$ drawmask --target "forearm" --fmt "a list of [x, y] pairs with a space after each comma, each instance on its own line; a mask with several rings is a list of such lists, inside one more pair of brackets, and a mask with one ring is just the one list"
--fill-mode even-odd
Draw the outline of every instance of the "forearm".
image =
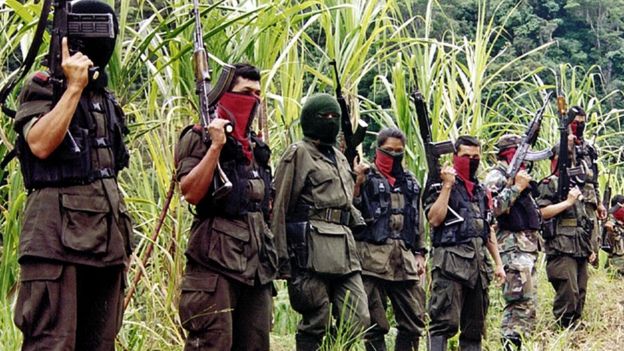
[[452, 187], [452, 185], [443, 185], [438, 197], [431, 207], [428, 213], [428, 220], [433, 227], [437, 227], [443, 223], [446, 217], [448, 209], [448, 204]]
[[194, 205], [200, 202], [202, 198], [206, 195], [212, 183], [216, 167], [219, 160], [221, 149], [221, 147], [212, 144], [200, 162], [185, 176], [180, 180], [180, 189], [186, 201]]
[[52, 110], [38, 119], [30, 129], [26, 136], [26, 140], [31, 151], [35, 156], [41, 159], [47, 158], [62, 142], [66, 134], [80, 100], [82, 90], [77, 88], [68, 87]]
[[540, 211], [544, 220], [547, 220], [552, 218], [558, 215], [573, 205], [571, 203], [567, 201], [563, 201], [556, 204], [546, 206], [540, 209]]
[[486, 244], [486, 247], [488, 251], [493, 259], [496, 266], [502, 266], [502, 261], [498, 248], [496, 236], [495, 237], [494, 231], [491, 231], [490, 234], [489, 238]]

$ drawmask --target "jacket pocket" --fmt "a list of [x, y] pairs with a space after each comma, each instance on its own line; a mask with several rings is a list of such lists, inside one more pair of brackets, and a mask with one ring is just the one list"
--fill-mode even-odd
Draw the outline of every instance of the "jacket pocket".
[[328, 170], [322, 169], [311, 174], [309, 178], [311, 186], [311, 191], [314, 200], [314, 204], [317, 208], [336, 207], [341, 207], [345, 202], [344, 192], [341, 185], [341, 181], [335, 173], [328, 169]]
[[461, 246], [445, 247], [444, 262], [443, 260], [442, 270], [445, 275], [452, 278], [462, 281], [469, 281], [474, 274], [478, 274], [477, 268], [474, 264], [475, 250], [472, 248]]
[[392, 245], [377, 245], [365, 242], [357, 242], [358, 252], [360, 256], [363, 270], [379, 274], [383, 274], [389, 271], [389, 266], [390, 254], [393, 248]]
[[61, 239], [63, 245], [68, 248], [76, 251], [93, 253], [94, 254], [104, 254], [107, 250], [107, 246], [109, 230], [109, 218], [110, 206], [104, 196], [90, 196], [71, 194], [63, 194], [61, 197], [62, 226]]
[[342, 226], [335, 224], [314, 221], [316, 222], [312, 224], [312, 228], [310, 237], [309, 254], [310, 265], [313, 270], [320, 273], [335, 274], [343, 274], [349, 271], [349, 257], [347, 252], [346, 231]]
[[179, 311], [180, 318], [183, 328], [189, 331], [203, 331], [213, 324], [218, 317], [220, 313], [229, 313], [229, 311], [219, 311], [216, 306], [217, 298], [215, 293], [219, 276], [215, 273], [207, 272], [194, 272], [186, 275], [182, 281]]
[[239, 220], [230, 220], [218, 217], [213, 220], [208, 248], [209, 260], [228, 270], [241, 273], [245, 271], [247, 264], [249, 252], [250, 229], [247, 223]]

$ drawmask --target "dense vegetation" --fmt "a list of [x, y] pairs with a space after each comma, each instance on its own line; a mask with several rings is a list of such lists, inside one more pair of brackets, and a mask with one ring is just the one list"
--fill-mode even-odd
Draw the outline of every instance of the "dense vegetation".
[[[416, 118], [408, 96], [417, 81], [427, 101], [433, 121], [432, 130], [437, 141], [467, 133], [481, 137], [485, 154], [491, 155], [494, 139], [506, 132], [520, 133], [541, 102], [544, 92], [558, 89], [564, 92], [570, 105], [583, 105], [589, 114], [588, 137], [601, 148], [600, 169], [616, 172], [611, 182], [616, 191], [622, 190], [619, 167], [622, 141], [621, 124], [622, 93], [619, 89], [624, 79], [620, 25], [624, 1], [516, 0], [409, 0], [405, 1], [341, 0], [309, 1], [273, 0], [222, 0], [203, 7], [202, 16], [206, 41], [215, 73], [219, 72], [219, 62], [248, 61], [262, 68], [268, 136], [275, 162], [287, 145], [301, 136], [298, 119], [301, 100], [313, 92], [333, 90], [334, 80], [328, 61], [337, 59], [344, 89], [355, 118], [364, 118], [376, 125], [399, 125], [408, 135], [407, 165], [422, 179], [425, 169]], [[129, 270], [130, 281], [139, 270], [145, 272], [124, 318], [124, 325], [118, 339], [120, 350], [181, 350], [183, 339], [176, 308], [184, 261], [184, 252], [191, 217], [185, 203], [175, 196], [151, 258], [143, 265], [143, 259], [173, 172], [173, 149], [181, 128], [197, 119], [191, 58], [193, 29], [189, 0], [123, 0], [114, 2], [121, 24], [118, 49], [109, 67], [110, 82], [126, 112], [130, 125], [131, 166], [119, 178], [136, 225], [136, 256]], [[613, 349], [606, 331], [622, 340], [621, 288], [614, 285], [604, 270], [595, 270], [592, 277], [586, 326], [579, 332], [557, 332], [549, 312], [552, 290], [542, 276], [540, 288], [540, 330], [528, 345], [534, 349]], [[17, 350], [21, 336], [10, 319], [18, 280], [17, 247], [21, 214], [26, 197], [16, 161], [2, 174], [6, 182], [0, 189], [2, 201], [0, 224], [3, 240], [0, 274], [0, 345], [7, 350]], [[30, 41], [41, 5], [32, 1], [0, 0], [0, 63], [0, 82], [22, 61]], [[279, 282], [279, 294], [275, 301], [275, 348], [291, 350], [297, 315], [289, 309], [283, 282]], [[501, 306], [499, 290], [493, 289], [487, 345], [492, 349], [499, 349], [498, 332]], [[554, 102], [548, 108], [537, 148], [551, 147], [558, 137]], [[0, 131], [0, 154], [4, 154], [15, 138], [10, 119], [2, 119]], [[549, 169], [547, 161], [535, 166], [535, 177], [545, 176]], [[600, 177], [603, 188], [609, 175], [605, 170]], [[492, 160], [484, 157], [483, 170]], [[16, 91], [8, 103], [14, 106]]]

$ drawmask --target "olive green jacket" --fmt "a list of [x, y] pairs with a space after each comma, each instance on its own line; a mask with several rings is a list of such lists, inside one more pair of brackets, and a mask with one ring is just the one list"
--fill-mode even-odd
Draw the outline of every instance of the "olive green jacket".
[[328, 209], [337, 209], [350, 213], [348, 224], [341, 224], [316, 218], [309, 218], [311, 228], [307, 238], [308, 256], [305, 269], [319, 273], [342, 275], [361, 270], [355, 242], [350, 228], [365, 224], [360, 212], [352, 205], [354, 183], [348, 162], [341, 152], [334, 148], [336, 164], [321, 152], [314, 143], [307, 139], [290, 145], [277, 165], [274, 180], [275, 194], [272, 217], [272, 230], [275, 236], [280, 266], [278, 276], [284, 278], [289, 277], [291, 273], [290, 261], [292, 252], [288, 251], [286, 223], [293, 220], [297, 206], [303, 204], [310, 205], [313, 211], [318, 212]]

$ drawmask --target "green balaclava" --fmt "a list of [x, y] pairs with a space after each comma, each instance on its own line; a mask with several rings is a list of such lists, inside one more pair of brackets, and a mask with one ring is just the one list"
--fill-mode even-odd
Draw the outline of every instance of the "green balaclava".
[[[337, 101], [332, 95], [322, 93], [310, 96], [306, 101], [301, 112], [301, 121], [300, 121], [304, 136], [314, 140], [319, 140], [322, 144], [331, 145], [335, 144], [340, 128], [340, 118], [341, 112], [340, 107]], [[328, 113], [331, 113], [339, 117], [327, 118], [322, 116]]]

